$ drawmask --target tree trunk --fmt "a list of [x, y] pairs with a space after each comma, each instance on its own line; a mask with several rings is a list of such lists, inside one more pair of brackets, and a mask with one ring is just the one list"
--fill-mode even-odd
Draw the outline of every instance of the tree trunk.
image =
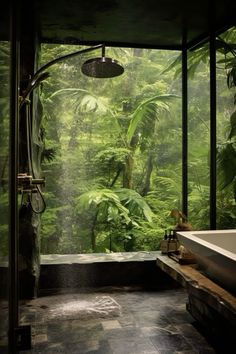
[[142, 190], [140, 194], [145, 197], [150, 190], [151, 179], [151, 175], [153, 170], [153, 157], [151, 153], [148, 157], [146, 164], [146, 169], [144, 185]]
[[95, 215], [92, 223], [91, 234], [91, 241], [92, 251], [95, 252], [96, 244], [96, 235], [95, 230], [97, 221], [98, 211], [97, 211]]
[[128, 155], [126, 159], [126, 163], [123, 170], [123, 188], [125, 188], [132, 189], [133, 185], [133, 180], [132, 176], [133, 172], [133, 157], [130, 155]]

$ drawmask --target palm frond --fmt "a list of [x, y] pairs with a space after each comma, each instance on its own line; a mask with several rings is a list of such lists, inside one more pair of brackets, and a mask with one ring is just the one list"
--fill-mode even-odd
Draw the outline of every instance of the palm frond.
[[232, 183], [235, 179], [236, 173], [236, 151], [232, 143], [227, 143], [217, 151], [217, 183], [220, 190], [222, 190]]
[[229, 139], [233, 139], [231, 138], [236, 137], [236, 111], [234, 112], [233, 113], [230, 118], [230, 123], [231, 127], [230, 132], [228, 138]]
[[56, 91], [48, 97], [48, 99], [52, 99], [54, 97], [58, 95], [65, 94], [70, 95], [74, 95], [80, 93], [87, 93], [85, 94], [90, 93], [86, 90], [77, 88], [64, 88]]
[[95, 190], [91, 190], [80, 195], [76, 200], [76, 207], [75, 209], [77, 213], [85, 212], [89, 210], [94, 210], [98, 215], [98, 219], [103, 220], [110, 221], [114, 221], [119, 217], [123, 218], [126, 224], [130, 224], [131, 220], [129, 216], [129, 211], [126, 207], [122, 205], [119, 198], [115, 192], [111, 190], [107, 189], [99, 189]]
[[160, 73], [163, 74], [164, 74], [168, 72], [174, 68], [178, 67], [176, 66], [181, 66], [182, 64], [181, 65], [182, 61], [182, 54], [181, 54], [176, 57], [174, 61], [170, 63], [171, 64]]
[[168, 110], [169, 108], [167, 102], [174, 99], [178, 98], [180, 96], [169, 94], [163, 94], [165, 95], [161, 95], [155, 96], [143, 102], [137, 107], [132, 116], [130, 122], [127, 132], [127, 140], [129, 144], [136, 131], [137, 127], [141, 124], [143, 124], [144, 125], [154, 121], [154, 120], [158, 119], [158, 113], [162, 110]]
[[105, 112], [109, 109], [102, 103], [101, 99], [99, 99], [90, 94], [85, 94], [79, 101], [79, 111], [88, 113], [91, 112], [99, 111], [100, 112]]
[[125, 188], [118, 188], [120, 189], [115, 189], [114, 191], [119, 198], [122, 204], [129, 210], [131, 215], [135, 215], [138, 216], [143, 217], [150, 222], [152, 221], [153, 213], [149, 206], [145, 200], [139, 193], [134, 190]]
[[227, 74], [227, 84], [228, 88], [231, 88], [236, 86], [236, 66], [234, 66]]

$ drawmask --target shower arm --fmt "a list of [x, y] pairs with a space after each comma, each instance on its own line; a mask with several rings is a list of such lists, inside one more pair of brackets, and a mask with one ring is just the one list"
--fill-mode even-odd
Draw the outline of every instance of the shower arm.
[[[102, 48], [102, 56], [106, 55], [105, 54], [105, 44], [100, 44], [95, 46], [94, 46], [77, 51], [57, 58], [51, 61], [44, 65], [35, 72], [32, 78], [29, 80], [27, 88], [22, 93], [19, 98], [19, 108], [20, 110], [25, 103], [30, 103], [29, 99], [28, 99], [31, 93], [38, 85], [41, 82], [50, 76], [50, 74], [44, 71], [53, 65], [72, 57], [92, 51], [97, 49]], [[45, 185], [45, 179], [39, 178], [34, 178], [34, 173], [32, 173], [32, 176], [27, 173], [21, 173], [17, 175], [18, 181], [18, 189], [21, 194], [28, 193], [32, 198], [32, 193], [39, 193], [41, 197], [43, 203], [43, 207], [39, 210], [35, 210], [31, 203], [31, 208], [35, 213], [39, 214], [43, 213], [46, 208], [46, 204], [43, 196], [40, 190], [38, 185]]]
[[45, 72], [46, 68], [47, 69], [53, 65], [65, 60], [66, 59], [71, 58], [75, 56], [89, 52], [97, 49], [102, 48], [102, 56], [105, 56], [105, 46], [104, 44], [100, 44], [95, 46], [94, 46], [77, 51], [57, 58], [51, 61], [44, 65], [39, 69], [38, 69], [30, 80], [27, 88], [22, 94], [20, 97], [20, 108], [23, 106], [30, 94], [37, 85], [40, 82], [45, 79], [49, 77], [49, 73]]

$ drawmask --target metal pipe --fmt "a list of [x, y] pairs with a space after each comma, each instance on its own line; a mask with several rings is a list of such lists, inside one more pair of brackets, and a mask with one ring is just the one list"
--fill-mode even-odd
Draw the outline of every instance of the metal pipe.
[[53, 65], [60, 62], [78, 55], [86, 53], [100, 48], [104, 51], [104, 47], [103, 43], [98, 45], [94, 46], [77, 51], [57, 58], [49, 62], [36, 71], [30, 81], [27, 88], [23, 93], [21, 91], [21, 97], [20, 108], [23, 106], [27, 98], [33, 90], [38, 83], [39, 82], [43, 80], [49, 76], [49, 73], [45, 73], [44, 71]]
[[13, 354], [17, 352], [16, 345], [15, 330], [18, 326], [19, 319], [18, 310], [18, 260], [18, 209], [17, 205], [18, 193], [17, 191], [18, 187], [17, 177], [18, 169], [18, 123], [19, 119], [18, 114], [18, 99], [19, 91], [18, 93], [19, 81], [19, 2], [11, 2], [10, 45], [11, 52], [10, 67], [10, 116], [9, 137], [10, 141], [9, 146], [10, 153], [9, 166], [9, 203], [10, 207], [9, 214], [9, 353]]
[[103, 44], [99, 44], [99, 45], [94, 46], [77, 51], [60, 57], [53, 60], [49, 62], [43, 66], [38, 70], [36, 72], [33, 79], [37, 77], [40, 73], [44, 71], [51, 66], [57, 63], [73, 57], [78, 55], [86, 53], [100, 48], [104, 48], [104, 46]]

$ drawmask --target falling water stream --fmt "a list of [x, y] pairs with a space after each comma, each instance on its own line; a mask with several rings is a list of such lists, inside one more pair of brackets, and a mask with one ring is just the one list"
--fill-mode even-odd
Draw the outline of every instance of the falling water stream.
[[84, 300], [80, 299], [67, 302], [68, 303], [61, 304], [61, 303], [51, 307], [45, 316], [49, 319], [57, 318], [59, 319], [78, 318], [83, 318], [106, 317], [112, 317], [119, 316], [121, 309], [120, 305], [110, 296], [96, 296], [94, 300]]
[[[27, 308], [34, 314], [36, 322], [41, 321], [43, 322], [59, 320], [69, 320], [92, 319], [101, 318], [110, 319], [121, 315], [121, 307], [119, 303], [110, 296], [102, 294], [96, 296], [86, 293], [88, 294], [67, 294], [54, 296], [54, 295], [36, 298], [24, 304], [21, 308], [24, 313], [24, 308]], [[22, 324], [26, 319], [22, 316]]]

